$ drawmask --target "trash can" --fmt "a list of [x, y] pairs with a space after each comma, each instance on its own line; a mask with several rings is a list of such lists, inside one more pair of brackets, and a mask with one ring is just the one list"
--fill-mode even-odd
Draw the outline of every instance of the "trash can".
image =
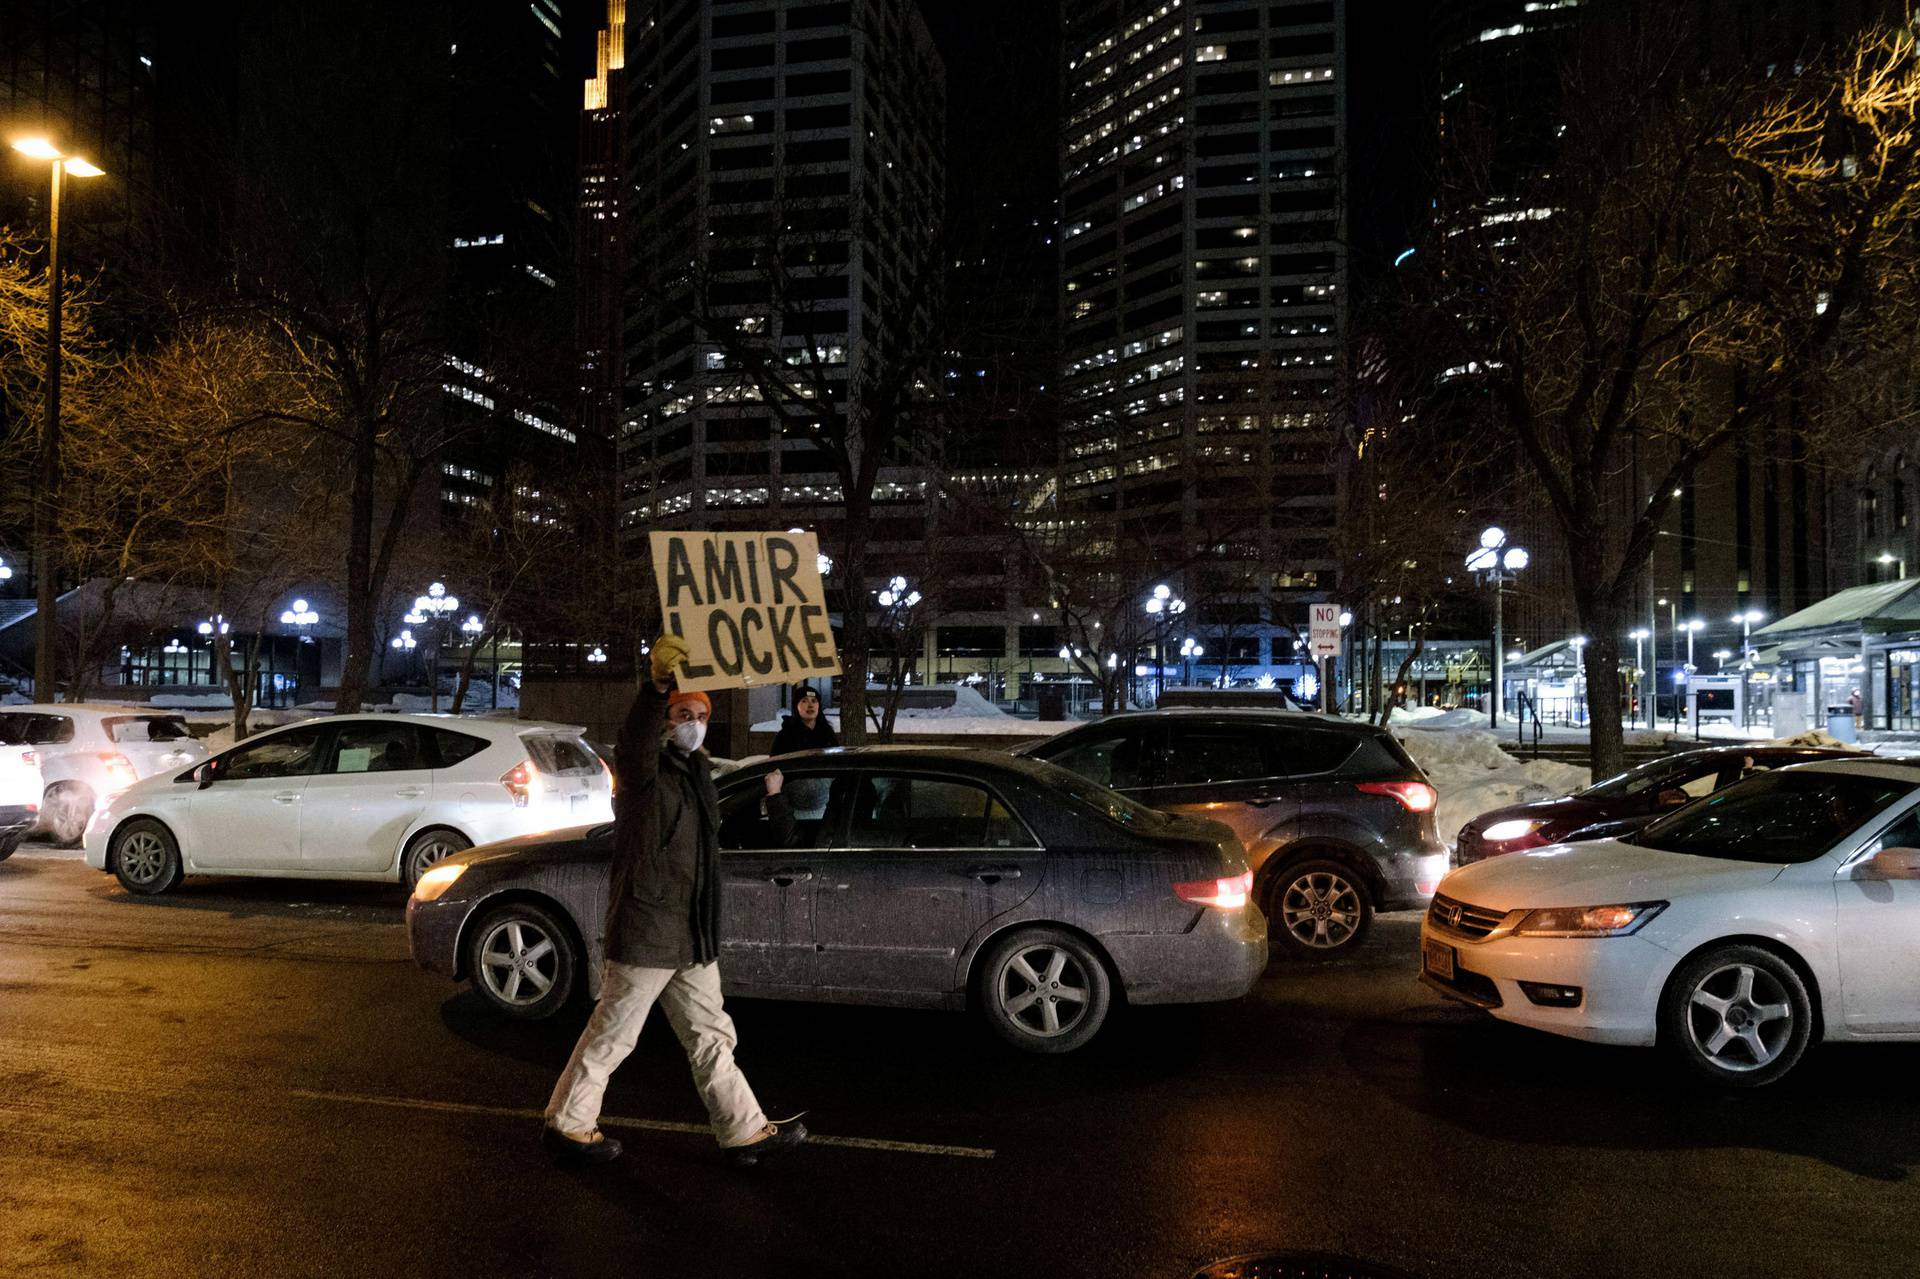
[[1827, 733], [1838, 741], [1851, 744], [1857, 742], [1856, 719], [1849, 708], [1829, 708], [1827, 719]]
[[1038, 718], [1043, 721], [1055, 722], [1064, 720], [1066, 716], [1066, 690], [1058, 686], [1043, 686], [1037, 690]]

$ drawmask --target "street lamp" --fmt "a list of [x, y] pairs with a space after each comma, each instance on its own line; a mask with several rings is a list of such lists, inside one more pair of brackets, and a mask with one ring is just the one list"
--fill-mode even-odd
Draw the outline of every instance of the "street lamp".
[[200, 621], [196, 627], [197, 633], [203, 637], [211, 637], [217, 634], [221, 636], [227, 635], [230, 630], [230, 625], [222, 615], [215, 614], [212, 618]]
[[1717, 661], [1717, 674], [1724, 674], [1724, 662], [1734, 655], [1731, 649], [1721, 649], [1715, 651], [1712, 655]]
[[599, 664], [607, 662], [608, 657], [600, 646], [595, 645], [585, 658], [588, 663]]
[[283, 610], [279, 617], [281, 624], [295, 627], [303, 644], [313, 642], [308, 630], [320, 621], [319, 614], [309, 606], [308, 600], [303, 599], [295, 599], [288, 610]]
[[1750, 662], [1753, 653], [1750, 641], [1752, 627], [1765, 619], [1765, 614], [1759, 610], [1749, 609], [1733, 614], [1730, 620], [1742, 624], [1742, 663]]
[[1504, 700], [1504, 646], [1502, 634], [1502, 605], [1504, 585], [1529, 565], [1530, 555], [1524, 548], [1508, 545], [1506, 532], [1498, 526], [1489, 526], [1480, 534], [1478, 547], [1465, 558], [1465, 566], [1484, 582], [1492, 582], [1495, 593], [1493, 652], [1493, 691], [1489, 727], [1498, 727], [1498, 715]]
[[1190, 683], [1190, 668], [1191, 662], [1203, 656], [1205, 652], [1204, 646], [1191, 638], [1185, 638], [1179, 651], [1183, 659], [1182, 684]]
[[29, 136], [12, 139], [14, 150], [33, 159], [50, 163], [50, 183], [48, 271], [48, 305], [43, 417], [38, 451], [32, 533], [36, 591], [34, 682], [36, 694], [42, 701], [52, 701], [55, 678], [57, 575], [53, 562], [53, 538], [59, 502], [60, 456], [61, 311], [63, 294], [59, 252], [59, 217], [65, 177], [100, 177], [103, 171], [78, 155], [68, 155], [47, 137]]
[[[1643, 681], [1646, 672], [1643, 663], [1643, 642], [1651, 638], [1651, 631], [1646, 628], [1636, 628], [1629, 633], [1629, 637], [1635, 642], [1636, 648], [1634, 678], [1636, 690], [1644, 697]], [[1651, 727], [1651, 718], [1648, 723]]]
[[[415, 597], [410, 611], [401, 619], [410, 626], [431, 626], [432, 650], [428, 676], [431, 710], [438, 711], [439, 655], [446, 623], [460, 606], [459, 598], [448, 593], [443, 583], [436, 581], [431, 583], [426, 594]], [[410, 641], [405, 645], [395, 642], [392, 647], [410, 650], [416, 646], [411, 630], [401, 632]]]
[[1166, 633], [1173, 620], [1184, 614], [1188, 606], [1183, 598], [1175, 596], [1168, 585], [1162, 583], [1154, 586], [1144, 604], [1144, 611], [1152, 619], [1155, 631], [1156, 700], [1164, 691], [1165, 654]]
[[1687, 654], [1686, 669], [1690, 675], [1697, 670], [1694, 659], [1695, 635], [1705, 628], [1705, 623], [1699, 619], [1690, 619], [1682, 628], [1687, 636]]
[[460, 629], [468, 638], [467, 643], [474, 643], [485, 628], [484, 624], [477, 614], [470, 614], [468, 618], [461, 623]]

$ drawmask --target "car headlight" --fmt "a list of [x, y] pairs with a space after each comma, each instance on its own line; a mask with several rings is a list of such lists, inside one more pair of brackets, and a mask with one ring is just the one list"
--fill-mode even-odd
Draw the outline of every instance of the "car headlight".
[[1514, 929], [1515, 935], [1530, 936], [1590, 937], [1625, 936], [1636, 931], [1666, 907], [1669, 902], [1657, 901], [1631, 904], [1540, 909], [1528, 912]]
[[422, 874], [413, 891], [413, 898], [423, 902], [431, 902], [442, 896], [467, 869], [467, 865], [463, 863], [435, 865]]
[[1541, 820], [1517, 819], [1509, 819], [1492, 824], [1480, 832], [1481, 838], [1493, 842], [1506, 842], [1524, 837], [1541, 828], [1546, 823]]

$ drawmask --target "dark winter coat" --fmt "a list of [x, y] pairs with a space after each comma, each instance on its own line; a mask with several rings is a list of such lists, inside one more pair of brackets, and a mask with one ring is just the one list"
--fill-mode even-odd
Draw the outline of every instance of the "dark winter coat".
[[785, 716], [772, 744], [770, 754], [779, 755], [805, 750], [833, 748], [839, 745], [837, 735], [822, 712], [811, 729], [795, 715]]
[[607, 958], [644, 967], [677, 968], [717, 960], [720, 936], [721, 882], [718, 860], [718, 803], [709, 760], [703, 753], [687, 754], [663, 742], [669, 696], [644, 681], [619, 737], [615, 829], [607, 927]]

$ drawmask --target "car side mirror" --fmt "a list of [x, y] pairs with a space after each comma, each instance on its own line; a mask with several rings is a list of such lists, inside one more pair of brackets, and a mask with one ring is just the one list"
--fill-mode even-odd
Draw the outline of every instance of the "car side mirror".
[[1896, 846], [1884, 848], [1866, 863], [1871, 878], [1887, 880], [1920, 880], [1920, 848]]
[[1683, 789], [1671, 788], [1660, 792], [1656, 800], [1657, 805], [1662, 808], [1684, 806], [1691, 798]]
[[214, 761], [210, 760], [201, 765], [194, 771], [193, 776], [199, 788], [203, 790], [211, 786], [215, 779], [216, 771]]

